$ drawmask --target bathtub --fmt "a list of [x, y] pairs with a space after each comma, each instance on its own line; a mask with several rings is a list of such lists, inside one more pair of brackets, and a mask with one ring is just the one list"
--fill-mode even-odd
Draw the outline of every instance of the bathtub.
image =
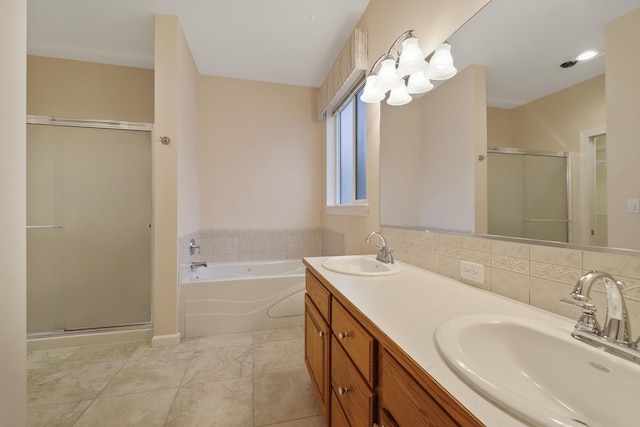
[[211, 263], [206, 267], [197, 268], [180, 284], [181, 332], [184, 337], [192, 337], [304, 325], [304, 316], [305, 268], [300, 260], [284, 260], [282, 261], [262, 261], [223, 263]]

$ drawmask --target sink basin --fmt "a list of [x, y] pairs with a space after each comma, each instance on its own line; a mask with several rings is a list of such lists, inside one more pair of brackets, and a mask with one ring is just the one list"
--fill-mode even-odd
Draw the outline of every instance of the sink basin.
[[322, 263], [322, 267], [334, 272], [351, 275], [364, 276], [382, 276], [396, 274], [403, 270], [399, 264], [388, 264], [377, 261], [375, 258], [371, 257], [355, 255], [357, 256], [341, 256], [329, 258]]
[[638, 426], [637, 406], [640, 401], [640, 366], [627, 361], [580, 342], [570, 336], [571, 331], [546, 323], [522, 318], [492, 315], [474, 315], [456, 318], [439, 325], [435, 333], [435, 341], [439, 351], [451, 369], [481, 395], [526, 422], [538, 426], [570, 426], [575, 427], [594, 426]]

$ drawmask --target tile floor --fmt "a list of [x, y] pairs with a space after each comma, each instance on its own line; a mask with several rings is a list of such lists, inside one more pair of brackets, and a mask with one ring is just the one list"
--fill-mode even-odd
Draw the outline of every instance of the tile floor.
[[152, 348], [149, 342], [142, 342], [78, 347], [28, 352], [28, 426], [120, 427], [127, 426], [151, 427], [155, 426], [294, 427], [325, 427], [304, 363], [303, 327], [296, 327], [185, 339], [177, 346]]

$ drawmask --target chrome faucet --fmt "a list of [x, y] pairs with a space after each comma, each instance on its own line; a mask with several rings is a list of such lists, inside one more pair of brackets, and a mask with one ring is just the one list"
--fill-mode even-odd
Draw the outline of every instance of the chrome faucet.
[[200, 254], [200, 246], [195, 244], [195, 239], [192, 238], [189, 243], [189, 252], [192, 257], [195, 253], [196, 249], [198, 250], [198, 254]]
[[[590, 271], [579, 279], [570, 295], [576, 302], [561, 298], [561, 302], [577, 306], [583, 309], [582, 314], [575, 327], [572, 336], [579, 340], [640, 364], [640, 338], [633, 343], [631, 339], [630, 323], [628, 318], [628, 314], [621, 288], [625, 284], [621, 281], [616, 281], [610, 274], [600, 271]], [[600, 280], [604, 283], [607, 297], [607, 310], [604, 327], [600, 328], [595, 316], [596, 308], [590, 301], [590, 292], [593, 285]]]
[[366, 239], [366, 243], [370, 242], [371, 237], [378, 236], [381, 241], [381, 246], [376, 246], [378, 253], [376, 259], [378, 261], [389, 264], [394, 264], [393, 252], [387, 245], [386, 240], [383, 235], [378, 232], [373, 231], [369, 234]]
[[203, 262], [197, 261], [195, 262], [190, 262], [189, 267], [190, 265], [191, 271], [193, 271], [200, 267], [207, 267], [207, 261], [201, 261]]

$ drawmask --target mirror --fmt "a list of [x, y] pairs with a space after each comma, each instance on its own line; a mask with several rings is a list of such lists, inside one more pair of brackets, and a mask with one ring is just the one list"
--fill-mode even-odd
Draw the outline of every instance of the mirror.
[[[449, 38], [458, 75], [404, 107], [381, 106], [380, 133], [380, 222], [384, 225], [490, 234], [487, 215], [493, 207], [487, 200], [488, 148], [497, 148], [566, 154], [570, 184], [567, 188], [567, 242], [586, 246], [597, 245], [640, 250], [640, 223], [627, 207], [639, 196], [630, 183], [638, 177], [621, 159], [640, 156], [632, 144], [619, 143], [640, 133], [632, 117], [637, 117], [640, 106], [629, 94], [630, 87], [621, 87], [625, 80], [638, 90], [637, 76], [625, 78], [619, 70], [640, 64], [640, 48], [626, 45], [618, 30], [607, 27], [605, 44], [605, 25], [624, 15], [623, 26], [632, 20], [631, 28], [640, 28], [640, 0], [583, 0], [578, 8], [572, 0], [493, 0]], [[604, 184], [599, 180], [598, 188], [617, 189], [598, 193], [608, 196], [609, 226], [601, 240], [591, 240], [591, 230], [603, 222], [589, 211], [603, 202], [594, 195], [586, 196], [586, 189], [595, 187], [598, 174], [598, 168], [615, 166], [616, 174], [609, 173]], [[588, 47], [600, 53], [594, 58], [564, 69], [559, 65], [572, 60]], [[616, 64], [614, 85], [608, 79], [605, 93], [605, 64]], [[597, 153], [596, 142], [600, 151], [606, 150], [606, 160]], [[610, 148], [603, 148], [602, 141], [610, 140]], [[537, 239], [552, 240], [543, 233]], [[635, 114], [620, 114], [628, 110]]]

